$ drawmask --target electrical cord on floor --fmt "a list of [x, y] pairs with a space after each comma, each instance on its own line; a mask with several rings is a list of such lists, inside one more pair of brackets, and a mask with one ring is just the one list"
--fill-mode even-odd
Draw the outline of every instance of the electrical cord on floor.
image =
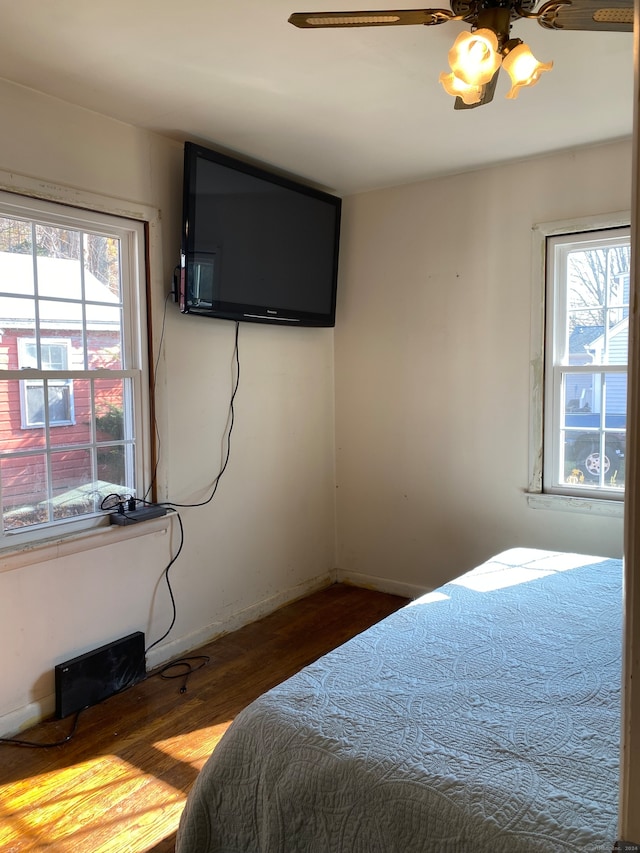
[[42, 743], [24, 740], [17, 738], [8, 738], [0, 737], [0, 745], [10, 745], [28, 748], [49, 748], [62, 746], [71, 740], [75, 734], [82, 709], [75, 714], [70, 732], [62, 739], [54, 742], [46, 743]]
[[[187, 683], [189, 678], [193, 673], [207, 665], [210, 660], [209, 656], [203, 655], [196, 655], [175, 660], [166, 664], [159, 670], [153, 674], [165, 680], [170, 680], [179, 678], [183, 678], [183, 683], [179, 690], [181, 694], [187, 693]], [[166, 674], [174, 668], [180, 668], [180, 671], [173, 674]], [[196, 665], [192, 664], [196, 661]]]

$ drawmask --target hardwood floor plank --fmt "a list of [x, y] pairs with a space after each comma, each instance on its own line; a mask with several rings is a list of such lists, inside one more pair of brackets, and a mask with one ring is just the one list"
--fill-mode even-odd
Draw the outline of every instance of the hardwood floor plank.
[[[46, 749], [32, 749], [2, 745], [0, 753], [0, 849], [6, 853], [173, 853], [176, 827], [187, 795], [200, 769], [238, 712], [261, 694], [406, 603], [406, 599], [339, 583], [284, 607], [257, 622], [219, 638], [191, 654], [209, 656], [209, 664], [189, 674], [183, 694], [184, 678], [166, 679], [153, 672], [143, 682], [81, 713], [74, 738], [64, 745]], [[73, 721], [69, 719], [42, 723], [19, 736], [27, 741], [50, 742], [66, 737]]]

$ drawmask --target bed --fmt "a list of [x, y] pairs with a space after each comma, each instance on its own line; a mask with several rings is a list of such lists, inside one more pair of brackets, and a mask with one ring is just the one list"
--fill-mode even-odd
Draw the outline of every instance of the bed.
[[177, 834], [176, 853], [459, 853], [610, 853], [616, 837], [620, 722], [622, 562], [614, 559], [520, 548], [505, 552], [396, 612], [262, 696], [238, 715], [202, 769], [188, 797]]

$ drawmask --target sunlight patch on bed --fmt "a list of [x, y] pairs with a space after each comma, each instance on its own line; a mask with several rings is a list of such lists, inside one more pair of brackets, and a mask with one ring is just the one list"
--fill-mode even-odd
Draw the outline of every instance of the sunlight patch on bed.
[[454, 580], [450, 581], [450, 585], [458, 585], [479, 592], [486, 592], [518, 585], [542, 578], [554, 574], [601, 562], [606, 562], [605, 558], [575, 554], [563, 554], [552, 552], [542, 552], [541, 558], [522, 564], [517, 564], [519, 555], [522, 549], [513, 549], [502, 554]]
[[413, 601], [409, 602], [408, 607], [418, 604], [426, 604], [441, 601], [449, 600], [450, 596], [447, 595], [439, 590], [435, 590], [424, 595]]

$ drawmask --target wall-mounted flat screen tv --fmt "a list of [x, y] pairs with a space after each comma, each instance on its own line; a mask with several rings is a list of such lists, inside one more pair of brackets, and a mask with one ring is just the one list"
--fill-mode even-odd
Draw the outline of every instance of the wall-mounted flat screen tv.
[[181, 256], [178, 287], [181, 312], [227, 319], [302, 326], [334, 326], [335, 318], [341, 205], [340, 198], [187, 141], [184, 153], [184, 196]]

